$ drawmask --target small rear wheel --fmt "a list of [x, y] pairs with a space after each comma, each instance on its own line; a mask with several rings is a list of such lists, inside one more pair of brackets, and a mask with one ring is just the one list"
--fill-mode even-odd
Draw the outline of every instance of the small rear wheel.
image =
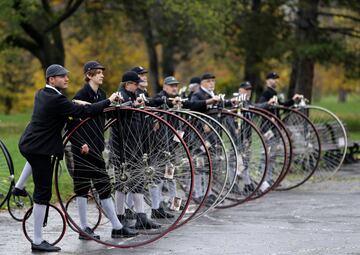
[[[44, 221], [42, 227], [42, 233], [44, 240], [48, 241], [50, 244], [54, 245], [58, 243], [63, 237], [65, 233], [66, 227], [65, 218], [62, 212], [55, 205], [49, 204], [46, 209]], [[23, 221], [22, 228], [23, 226], [23, 231], [27, 240], [32, 243], [33, 242], [34, 228], [34, 219], [32, 211], [34, 210], [32, 206], [25, 214]]]

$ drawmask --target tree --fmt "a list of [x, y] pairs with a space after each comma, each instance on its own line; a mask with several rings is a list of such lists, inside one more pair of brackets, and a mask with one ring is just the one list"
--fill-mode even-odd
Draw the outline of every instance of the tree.
[[[297, 16], [295, 20], [296, 27], [294, 45], [296, 42], [296, 48], [294, 46], [291, 78], [288, 92], [288, 96], [292, 96], [295, 92], [300, 93], [310, 100], [312, 97], [313, 83], [315, 63], [319, 62], [328, 65], [331, 63], [336, 64], [341, 64], [346, 66], [346, 73], [348, 77], [359, 77], [359, 56], [358, 46], [356, 51], [349, 48], [346, 41], [349, 37], [354, 38], [360, 38], [360, 32], [356, 27], [355, 23], [360, 23], [360, 19], [355, 15], [348, 14], [345, 10], [354, 10], [358, 15], [360, 12], [360, 5], [358, 1], [347, 0], [343, 1], [326, 1], [322, 2], [318, 0], [299, 0], [297, 8]], [[344, 99], [346, 91], [340, 88], [340, 98]], [[341, 17], [342, 22], [334, 22], [336, 17]], [[349, 19], [353, 24], [348, 24]], [[330, 18], [331, 20], [326, 19], [323, 17]], [[336, 9], [335, 13], [332, 9]]]
[[0, 83], [2, 87], [0, 99], [3, 103], [4, 109], [4, 114], [9, 114], [16, 105], [17, 101], [21, 99], [20, 95], [24, 92], [25, 88], [33, 86], [32, 78], [32, 74], [35, 72], [36, 66], [30, 65], [31, 61], [31, 56], [22, 50], [17, 49], [13, 48], [8, 48], [0, 52]]
[[15, 0], [11, 1], [2, 1], [0, 8], [0, 13], [6, 24], [6, 30], [4, 34], [4, 42], [8, 45], [21, 48], [28, 51], [39, 60], [44, 71], [50, 65], [55, 63], [64, 65], [65, 59], [65, 54], [61, 24], [75, 13], [84, 0], [52, 1], [45, 0], [39, 1], [30, 1]]
[[[262, 77], [264, 73], [269, 71], [267, 66], [267, 61], [274, 58], [278, 59], [282, 58], [284, 53], [288, 50], [286, 43], [289, 35], [289, 26], [285, 21], [285, 15], [283, 5], [285, 1], [278, 0], [272, 1], [253, 0], [251, 1], [233, 1], [230, 17], [234, 17], [229, 21], [229, 28], [226, 34], [228, 43], [225, 50], [230, 51], [244, 59], [243, 63], [244, 67], [243, 75], [243, 79], [252, 82], [257, 98], [262, 93], [263, 89]], [[236, 61], [239, 62], [238, 58]]]
[[[149, 61], [150, 81], [152, 88], [152, 93], [156, 93], [161, 89], [159, 80], [161, 72], [163, 77], [174, 75], [177, 66], [180, 62], [190, 58], [192, 51], [199, 42], [212, 37], [216, 38], [218, 37], [213, 35], [221, 33], [223, 24], [222, 19], [224, 17], [220, 11], [224, 4], [217, 1], [179, 1], [173, 0], [165, 1], [149, 0], [151, 1], [131, 0], [121, 0], [117, 6], [116, 10], [121, 11], [127, 16], [130, 22], [128, 26], [134, 28], [134, 30], [141, 33], [144, 39], [147, 51]], [[111, 5], [112, 9], [115, 7]]]
[[296, 92], [304, 95], [307, 99], [311, 100], [315, 64], [316, 58], [311, 54], [311, 50], [307, 52], [305, 51], [308, 49], [315, 46], [318, 41], [319, 36], [318, 31], [318, 22], [317, 20], [319, 0], [299, 0], [299, 8], [296, 23], [295, 39], [298, 44], [308, 48], [301, 49], [295, 54], [292, 66], [292, 71], [290, 83], [289, 96], [290, 98], [292, 96], [294, 88]]

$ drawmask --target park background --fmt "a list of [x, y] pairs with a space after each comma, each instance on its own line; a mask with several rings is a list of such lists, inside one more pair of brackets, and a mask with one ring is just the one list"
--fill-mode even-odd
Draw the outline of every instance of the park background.
[[248, 80], [254, 85], [254, 102], [264, 88], [266, 72], [277, 71], [281, 76], [279, 90], [286, 98], [295, 93], [304, 94], [313, 104], [322, 106], [336, 113], [347, 126], [351, 140], [360, 140], [360, 0], [210, 0], [205, 1], [197, 0], [120, 0], [116, 1], [104, 0], [0, 0], [0, 138], [8, 147], [14, 162], [16, 175], [20, 173], [25, 161], [18, 151], [18, 142], [21, 134], [31, 117], [34, 95], [45, 84], [44, 71], [49, 64], [58, 63], [70, 70], [70, 84], [66, 93], [70, 98], [84, 85], [82, 65], [89, 60], [96, 60], [106, 66], [104, 89], [109, 94], [117, 90], [122, 73], [135, 66], [142, 66], [149, 70], [149, 92], [153, 95], [160, 90], [163, 78], [172, 74], [181, 81], [181, 86], [187, 86], [191, 77], [200, 75], [205, 72], [213, 72], [217, 78], [216, 90], [230, 96], [236, 92], [241, 81]]

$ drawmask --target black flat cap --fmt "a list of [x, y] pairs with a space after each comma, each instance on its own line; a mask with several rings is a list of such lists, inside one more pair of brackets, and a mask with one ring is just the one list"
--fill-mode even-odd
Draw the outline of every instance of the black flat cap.
[[65, 75], [69, 73], [69, 71], [62, 66], [58, 64], [52, 64], [54, 65], [50, 65], [46, 70], [46, 79], [50, 77], [59, 76]]
[[99, 62], [95, 61], [90, 61], [86, 63], [85, 62], [83, 69], [84, 67], [84, 73], [86, 73], [91, 70], [96, 69], [100, 69], [105, 70], [105, 67], [100, 64]]
[[271, 72], [267, 74], [266, 79], [277, 79], [281, 77], [275, 72]]
[[189, 83], [190, 84], [200, 84], [201, 80], [199, 77], [192, 77]]
[[250, 82], [249, 81], [245, 81], [241, 83], [239, 87], [239, 88], [248, 89], [252, 89], [252, 86]]
[[204, 80], [211, 79], [215, 79], [216, 78], [215, 75], [214, 75], [211, 73], [204, 73], [201, 77], [201, 81]]
[[133, 71], [137, 73], [138, 74], [144, 74], [149, 72], [144, 68], [142, 66], [138, 66], [131, 69], [131, 71]]
[[122, 77], [122, 82], [132, 82], [139, 83], [144, 81], [141, 79], [140, 78], [136, 72], [132, 71], [128, 71], [124, 73]]

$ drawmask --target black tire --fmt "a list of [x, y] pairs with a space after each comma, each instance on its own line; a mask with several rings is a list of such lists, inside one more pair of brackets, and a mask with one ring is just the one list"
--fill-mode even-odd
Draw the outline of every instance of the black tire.
[[7, 208], [9, 213], [13, 219], [20, 222], [23, 221], [25, 214], [28, 210], [29, 208], [33, 206], [33, 201], [31, 195], [28, 193], [27, 197], [17, 196], [10, 194], [8, 199], [7, 202]]
[[[66, 221], [64, 216], [60, 209], [50, 203], [48, 206], [48, 217], [45, 218], [46, 223], [43, 224], [43, 232], [44, 240], [48, 241], [50, 244], [54, 245], [58, 243], [63, 237], [65, 233], [66, 229]], [[25, 214], [22, 224], [24, 234], [27, 240], [32, 243], [33, 223], [32, 213], [33, 207], [31, 207]]]
[[[184, 118], [180, 117], [178, 113], [171, 112], [163, 110], [155, 109], [148, 109], [152, 112], [155, 112], [161, 116], [180, 131], [184, 132], [183, 138], [186, 142], [195, 161], [194, 168], [195, 166], [195, 174], [201, 173], [200, 174], [208, 176], [207, 182], [205, 181], [202, 183], [204, 191], [203, 198], [199, 201], [192, 199], [189, 207], [188, 212], [177, 226], [179, 227], [192, 220], [196, 219], [208, 211], [208, 208], [205, 203], [208, 195], [210, 191], [211, 184], [213, 179], [213, 166], [209, 149], [207, 147], [204, 139], [194, 126], [193, 126]], [[187, 183], [182, 183], [180, 187], [186, 187]], [[202, 159], [201, 165], [199, 165], [200, 160], [197, 160]], [[203, 148], [204, 151], [199, 150], [199, 148]], [[193, 185], [195, 186], [194, 190], [196, 190], [196, 183]]]
[[[98, 203], [92, 195], [87, 195], [88, 203], [88, 215], [91, 214], [91, 217], [88, 217], [89, 227], [94, 231], [99, 225], [101, 221], [102, 217], [102, 212], [98, 204]], [[65, 206], [66, 213], [70, 210], [75, 210], [75, 208], [73, 208], [73, 204], [76, 203], [76, 198], [79, 196], [75, 195], [74, 194], [67, 202]], [[69, 227], [74, 231], [78, 233], [80, 233], [79, 232], [76, 227], [74, 227], [70, 221], [66, 217], [66, 221]], [[78, 220], [73, 217], [74, 221], [78, 222]], [[71, 215], [76, 215], [76, 212], [75, 214], [71, 213]], [[91, 206], [91, 209], [89, 209], [89, 206]]]
[[9, 198], [12, 187], [15, 185], [14, 180], [14, 169], [12, 160], [10, 154], [7, 149], [4, 143], [0, 140], [0, 208], [4, 205], [8, 198]]
[[226, 134], [221, 124], [214, 119], [204, 114], [198, 112], [182, 110], [173, 110], [177, 114], [186, 119], [194, 126], [203, 137], [206, 143], [210, 144], [210, 154], [213, 165], [213, 175], [211, 191], [212, 191], [206, 199], [207, 209], [202, 214], [206, 213], [211, 209], [222, 203], [226, 198], [235, 183], [235, 178], [231, 178], [231, 172], [237, 165], [237, 161], [233, 159], [236, 158], [237, 154], [234, 143], [230, 136]]
[[258, 192], [265, 180], [268, 169], [268, 163], [269, 159], [265, 141], [259, 129], [249, 120], [240, 114], [234, 113], [228, 110], [216, 109], [208, 112], [208, 114], [218, 120], [224, 128], [226, 128], [235, 142], [237, 153], [240, 156], [236, 159], [239, 161], [239, 168], [237, 171], [236, 177], [237, 190], [232, 190], [227, 197], [226, 203], [217, 207], [218, 208], [228, 208], [236, 206], [248, 201]]
[[269, 162], [267, 175], [266, 180], [269, 185], [266, 189], [261, 191], [254, 195], [251, 199], [256, 199], [261, 197], [270, 192], [273, 188], [277, 186], [286, 174], [289, 168], [290, 163], [289, 159], [290, 153], [284, 133], [281, 131], [281, 127], [276, 123], [276, 121], [267, 115], [255, 109], [242, 108], [241, 111], [242, 115], [251, 117], [250, 121], [251, 120], [260, 131], [264, 138], [268, 149]]
[[281, 120], [282, 120], [290, 135], [293, 148], [291, 165], [289, 171], [276, 190], [289, 190], [300, 186], [310, 179], [317, 169], [321, 155], [321, 146], [320, 137], [314, 125], [306, 115], [297, 110], [281, 106], [276, 106], [278, 112]]

